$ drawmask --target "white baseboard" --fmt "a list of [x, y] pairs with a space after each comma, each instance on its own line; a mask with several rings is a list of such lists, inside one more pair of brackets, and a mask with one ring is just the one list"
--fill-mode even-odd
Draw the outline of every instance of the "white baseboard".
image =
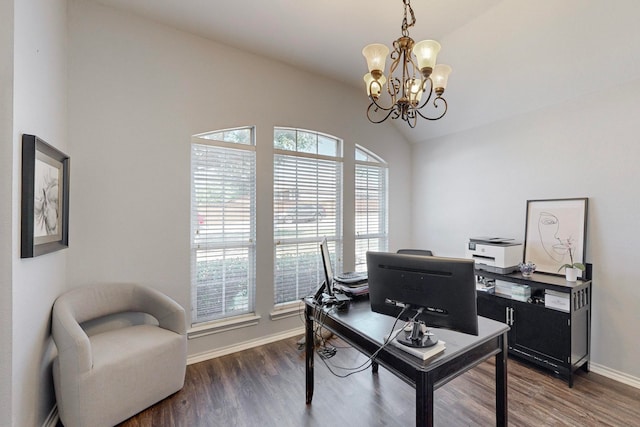
[[640, 379], [613, 369], [591, 362], [589, 365], [590, 371], [595, 373], [606, 377], [633, 387], [640, 389]]
[[59, 419], [58, 409], [57, 408], [57, 404], [54, 404], [54, 405], [46, 419], [43, 424], [43, 427], [56, 427], [58, 423]]
[[263, 345], [296, 336], [303, 335], [305, 331], [304, 327], [299, 327], [282, 333], [256, 339], [209, 351], [188, 356], [187, 361], [187, 365], [188, 365], [212, 359]]

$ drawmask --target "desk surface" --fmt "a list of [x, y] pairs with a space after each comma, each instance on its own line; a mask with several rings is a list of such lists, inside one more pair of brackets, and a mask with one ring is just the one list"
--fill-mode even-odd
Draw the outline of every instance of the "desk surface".
[[[400, 359], [406, 364], [417, 370], [427, 372], [435, 369], [457, 357], [473, 348], [479, 347], [505, 333], [509, 328], [506, 324], [482, 317], [478, 317], [479, 325], [479, 336], [470, 335], [450, 330], [437, 328], [431, 328], [438, 338], [446, 342], [446, 349], [442, 353], [424, 361], [392, 345], [387, 345], [385, 352], [391, 353], [394, 357]], [[371, 311], [370, 305], [368, 300], [350, 302], [348, 310], [339, 311], [332, 309], [329, 316], [325, 318], [324, 324], [331, 331], [333, 321], [340, 323], [341, 329], [339, 334], [351, 342], [355, 336], [355, 345], [359, 343], [358, 337], [364, 338], [378, 347], [383, 344], [384, 338], [391, 333], [395, 318]], [[353, 337], [345, 336], [345, 330], [353, 332]], [[398, 322], [394, 328], [396, 329], [404, 323]], [[365, 353], [370, 353], [372, 348], [365, 348]]]
[[442, 340], [446, 342], [446, 349], [441, 353], [426, 361], [412, 355], [392, 345], [381, 348], [385, 337], [400, 325], [394, 326], [395, 318], [372, 311], [368, 300], [349, 303], [348, 310], [341, 311], [316, 305], [312, 299], [307, 299], [305, 311], [306, 335], [306, 403], [310, 404], [313, 396], [314, 342], [314, 321], [334, 333], [368, 356], [376, 355], [372, 366], [376, 373], [378, 363], [382, 364], [398, 377], [416, 388], [416, 426], [433, 426], [433, 414], [434, 390], [449, 381], [495, 355], [496, 383], [495, 389], [496, 405], [496, 425], [502, 427], [507, 425], [508, 412], [507, 407], [507, 332], [510, 328], [505, 324], [482, 317], [478, 318], [479, 334], [475, 336], [444, 329], [433, 328], [434, 333]]

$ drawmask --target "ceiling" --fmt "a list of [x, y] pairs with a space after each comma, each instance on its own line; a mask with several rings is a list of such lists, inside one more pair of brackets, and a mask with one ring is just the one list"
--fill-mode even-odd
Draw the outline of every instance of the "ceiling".
[[[417, 24], [409, 31], [415, 40], [436, 39], [443, 46], [437, 61], [452, 65], [453, 70], [445, 96], [449, 105], [448, 115], [436, 122], [421, 121], [413, 130], [403, 123], [394, 123], [410, 141], [415, 143], [479, 126], [590, 94], [605, 96], [604, 90], [640, 78], [640, 26], [636, 23], [640, 12], [640, 1], [632, 0], [412, 0]], [[376, 42], [389, 45], [399, 36], [403, 13], [401, 0], [92, 0], [222, 43], [272, 58], [347, 83], [365, 92], [362, 77], [366, 71], [366, 63], [360, 52], [365, 45]]]

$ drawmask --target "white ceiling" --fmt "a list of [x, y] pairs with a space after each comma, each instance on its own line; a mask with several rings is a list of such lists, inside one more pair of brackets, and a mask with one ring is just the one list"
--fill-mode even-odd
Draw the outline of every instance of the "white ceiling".
[[[640, 78], [640, 0], [412, 0], [417, 22], [410, 32], [414, 40], [437, 39], [443, 46], [437, 61], [452, 65], [453, 70], [445, 96], [450, 110], [444, 118], [436, 122], [421, 121], [414, 130], [402, 123], [395, 123], [410, 141], [419, 142], [563, 102], [582, 95], [607, 96], [603, 90]], [[155, 21], [235, 47], [274, 58], [283, 62], [345, 82], [364, 91], [362, 79], [367, 67], [360, 50], [367, 44], [377, 42], [388, 45], [399, 36], [403, 13], [402, 0], [92, 0], [103, 4], [134, 13]]]

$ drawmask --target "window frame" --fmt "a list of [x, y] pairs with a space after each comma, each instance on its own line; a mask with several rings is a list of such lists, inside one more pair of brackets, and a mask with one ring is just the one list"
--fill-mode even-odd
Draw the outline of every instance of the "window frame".
[[[190, 177], [191, 195], [190, 208], [191, 212], [190, 241], [190, 254], [191, 276], [190, 282], [191, 300], [191, 324], [190, 337], [205, 334], [212, 324], [220, 325], [220, 330], [228, 330], [236, 320], [247, 325], [255, 324], [260, 317], [255, 315], [256, 299], [256, 279], [257, 255], [256, 251], [257, 219], [257, 180], [256, 169], [257, 163], [256, 134], [254, 126], [242, 127], [212, 131], [192, 136], [190, 145], [191, 159], [191, 173]], [[220, 150], [231, 150], [241, 157], [241, 161], [247, 161], [246, 153], [251, 153], [249, 157], [250, 167], [243, 171], [250, 171], [250, 177], [242, 189], [249, 192], [248, 207], [233, 208], [234, 215], [240, 213], [244, 218], [248, 216], [249, 223], [247, 240], [242, 244], [243, 237], [228, 242], [223, 231], [219, 238], [223, 241], [198, 240], [196, 236], [200, 234], [200, 207], [196, 201], [197, 197], [195, 168], [197, 167], [194, 150], [196, 146], [207, 147], [213, 151]], [[247, 287], [246, 304], [246, 309], [227, 311], [226, 299], [222, 299], [221, 304], [222, 314], [216, 315], [202, 316], [198, 314], [199, 307], [198, 290], [198, 251], [221, 251], [226, 257], [226, 252], [244, 247], [247, 251], [247, 262], [246, 283]], [[232, 132], [236, 130], [250, 130], [250, 142], [234, 142], [218, 140], [207, 136], [220, 133]], [[221, 283], [223, 296], [224, 295], [226, 283]], [[219, 174], [226, 178], [228, 172], [224, 171]], [[226, 229], [227, 225], [223, 223], [217, 226]], [[223, 262], [225, 273], [228, 264]], [[211, 219], [216, 217], [212, 214]]]
[[[321, 132], [298, 128], [274, 126], [273, 131], [273, 202], [274, 227], [273, 234], [274, 251], [273, 255], [274, 265], [273, 280], [274, 286], [273, 293], [274, 309], [280, 310], [298, 302], [300, 298], [313, 293], [324, 279], [319, 249], [319, 242], [326, 237], [332, 250], [332, 259], [336, 271], [342, 268], [343, 211], [344, 205], [343, 197], [344, 187], [344, 141], [338, 137]], [[314, 235], [289, 237], [284, 239], [278, 233], [278, 220], [279, 212], [277, 204], [280, 193], [278, 188], [278, 159], [291, 159], [293, 158], [308, 161], [324, 162], [325, 166], [332, 162], [335, 169], [335, 214], [333, 221], [333, 234], [329, 235], [318, 232]], [[282, 280], [279, 275], [278, 253], [284, 245], [300, 247], [312, 257], [309, 263], [314, 264], [316, 277], [313, 285], [300, 284], [298, 275], [295, 284], [288, 284], [296, 287], [296, 298], [286, 301], [279, 297]], [[317, 147], [315, 153], [298, 149], [297, 135], [295, 147], [291, 149], [277, 148], [276, 143], [276, 135], [278, 131], [301, 132], [314, 135], [318, 138], [329, 139], [335, 143], [335, 155], [320, 154]], [[296, 186], [294, 193], [296, 199], [301, 196]], [[317, 201], [317, 207], [322, 203]]]

